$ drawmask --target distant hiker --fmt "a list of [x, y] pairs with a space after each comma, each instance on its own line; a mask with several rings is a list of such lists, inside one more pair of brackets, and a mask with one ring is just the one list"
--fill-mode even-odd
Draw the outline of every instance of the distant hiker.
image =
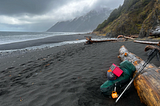
[[87, 38], [89, 37], [86, 37], [86, 41], [87, 39], [86, 44], [92, 44], [92, 42], [91, 37]]

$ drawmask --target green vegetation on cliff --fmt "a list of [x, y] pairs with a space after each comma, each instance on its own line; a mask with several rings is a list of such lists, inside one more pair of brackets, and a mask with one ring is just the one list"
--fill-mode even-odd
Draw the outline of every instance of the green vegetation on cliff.
[[158, 25], [159, 25], [160, 17], [160, 0], [125, 0], [123, 5], [121, 7], [120, 5], [118, 9], [113, 10], [108, 19], [103, 22], [103, 23], [98, 25], [98, 26], [94, 31], [94, 33], [99, 34], [103, 34], [114, 37], [120, 34], [126, 35], [135, 34], [140, 34], [141, 37], [146, 36], [149, 34], [149, 30]]

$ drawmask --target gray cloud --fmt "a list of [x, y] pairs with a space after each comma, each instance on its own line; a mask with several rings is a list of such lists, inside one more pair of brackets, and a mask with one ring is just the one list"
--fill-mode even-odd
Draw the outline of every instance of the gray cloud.
[[93, 9], [101, 7], [107, 7], [112, 8], [112, 9], [117, 7], [121, 4], [122, 4], [124, 0], [1, 0], [0, 3], [0, 30], [11, 30], [30, 31], [44, 31], [46, 30], [54, 24], [59, 21], [62, 21], [72, 19], [79, 16], [83, 15]]
[[119, 5], [122, 5], [124, 0], [98, 0], [93, 6], [93, 8], [105, 7], [103, 6], [113, 9], [119, 7]]
[[77, 0], [1, 0], [0, 3], [0, 14], [3, 15], [1, 14], [6, 15], [12, 15], [25, 14], [29, 13], [30, 14], [43, 14], [53, 9], [55, 9], [59, 7], [64, 5], [69, 2], [75, 1]]

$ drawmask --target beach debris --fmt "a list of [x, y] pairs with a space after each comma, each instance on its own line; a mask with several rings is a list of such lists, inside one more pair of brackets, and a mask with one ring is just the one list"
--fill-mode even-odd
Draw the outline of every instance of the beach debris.
[[51, 64], [46, 64], [45, 67], [49, 66]]
[[124, 36], [122, 35], [118, 35], [117, 39], [118, 38], [124, 38]]
[[117, 41], [119, 40], [116, 38], [103, 38], [95, 39], [91, 39], [90, 35], [89, 37], [86, 37], [86, 41], [87, 39], [86, 44], [98, 43], [103, 42]]
[[123, 35], [118, 35], [117, 39], [118, 38], [122, 38], [126, 40], [125, 41], [129, 39], [134, 40], [134, 38], [138, 38], [138, 36], [134, 35], [125, 36]]
[[148, 45], [145, 47], [145, 51], [156, 49], [158, 49], [159, 50], [159, 54], [160, 52], [160, 48], [155, 46], [149, 45]]
[[20, 96], [20, 102], [24, 101], [23, 100]]
[[135, 43], [148, 44], [152, 45], [156, 45], [160, 46], [160, 42], [157, 42], [145, 41], [134, 40], [134, 44]]

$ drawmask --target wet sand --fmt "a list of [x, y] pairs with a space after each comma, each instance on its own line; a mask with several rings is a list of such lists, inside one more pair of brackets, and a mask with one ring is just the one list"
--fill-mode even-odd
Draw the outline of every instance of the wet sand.
[[[12, 55], [1, 59], [0, 62], [0, 102], [1, 106], [112, 106], [116, 102], [112, 98], [106, 97], [102, 95], [99, 88], [107, 79], [106, 72], [112, 63], [119, 65], [121, 61], [117, 58], [119, 49], [123, 44], [131, 52], [135, 54], [145, 60], [147, 58], [147, 54], [144, 50], [145, 44], [133, 43], [131, 40], [126, 42], [106, 42], [88, 45], [84, 45], [83, 43], [77, 44], [66, 45], [58, 47], [50, 48], [46, 48], [42, 50], [31, 51], [16, 55]], [[116, 106], [146, 106], [141, 102], [133, 85], [128, 92], [120, 99]], [[155, 59], [151, 62], [158, 66], [159, 66], [159, 62]]]

